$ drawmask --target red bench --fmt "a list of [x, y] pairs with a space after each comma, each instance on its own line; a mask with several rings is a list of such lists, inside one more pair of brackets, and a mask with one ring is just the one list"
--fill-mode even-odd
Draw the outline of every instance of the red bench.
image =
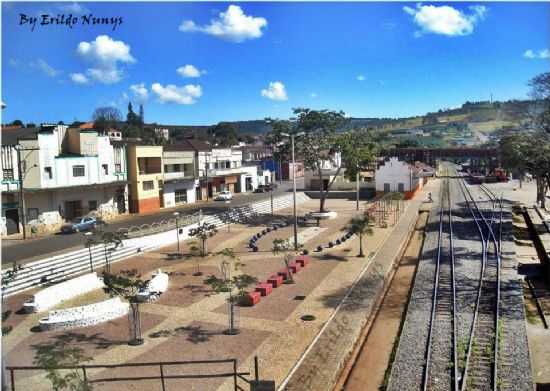
[[277, 272], [278, 275], [283, 277], [284, 280], [287, 280], [289, 277], [289, 271], [285, 268], [286, 269], [282, 269]]
[[299, 263], [294, 263], [294, 262], [289, 264], [289, 268], [292, 272], [293, 273], [297, 273], [301, 268], [301, 264]]
[[254, 292], [247, 292], [243, 298], [243, 304], [249, 306], [253, 306], [258, 303], [259, 303], [261, 295], [261, 293], [256, 291], [252, 291]]
[[268, 283], [261, 283], [256, 286], [255, 290], [261, 294], [261, 296], [266, 296], [270, 294], [272, 292], [273, 288], [272, 284]]
[[267, 283], [270, 283], [274, 289], [280, 286], [283, 282], [283, 277], [280, 275], [272, 275], [267, 279]]
[[297, 263], [301, 264], [302, 267], [304, 267], [311, 262], [311, 258], [310, 257], [306, 255], [303, 255], [296, 258], [295, 258], [294, 262]]

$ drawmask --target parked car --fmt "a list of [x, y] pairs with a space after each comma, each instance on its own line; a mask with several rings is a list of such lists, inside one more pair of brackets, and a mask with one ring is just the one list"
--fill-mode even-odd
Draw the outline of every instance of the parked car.
[[232, 193], [230, 191], [226, 190], [222, 191], [215, 197], [216, 202], [217, 201], [227, 201], [232, 199], [233, 197]]
[[69, 233], [90, 231], [96, 228], [97, 224], [103, 224], [103, 221], [99, 221], [94, 217], [89, 216], [85, 217], [80, 217], [73, 219], [71, 223], [66, 224], [61, 227], [61, 232], [66, 234]]
[[257, 193], [263, 193], [267, 191], [269, 191], [270, 190], [266, 187], [268, 186], [260, 185], [252, 192]]

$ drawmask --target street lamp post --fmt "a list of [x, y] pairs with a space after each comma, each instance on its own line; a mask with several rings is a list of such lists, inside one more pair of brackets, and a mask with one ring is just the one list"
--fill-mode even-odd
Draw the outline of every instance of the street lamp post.
[[177, 242], [177, 250], [178, 256], [181, 255], [180, 248], [179, 229], [179, 222], [178, 218], [180, 213], [179, 212], [175, 212], [172, 214], [174, 214], [176, 222], [176, 226]]
[[298, 239], [297, 228], [298, 222], [296, 202], [296, 175], [295, 152], [295, 137], [298, 137], [304, 135], [304, 132], [299, 132], [301, 133], [293, 134], [281, 133], [281, 135], [291, 138], [291, 151], [292, 161], [293, 183], [293, 204], [294, 226], [294, 247], [295, 251], [298, 251]]
[[357, 166], [356, 181], [356, 210], [359, 211], [359, 195], [360, 191], [359, 180], [360, 177], [359, 172], [359, 166]]

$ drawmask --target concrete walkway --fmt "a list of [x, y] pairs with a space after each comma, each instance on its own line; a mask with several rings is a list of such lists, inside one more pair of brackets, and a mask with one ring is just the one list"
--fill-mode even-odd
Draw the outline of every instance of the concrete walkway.
[[433, 192], [438, 186], [438, 181], [432, 181], [410, 202], [407, 209], [384, 243], [351, 286], [345, 298], [336, 309], [331, 317], [280, 386], [278, 390], [320, 391], [331, 390], [338, 378], [362, 331], [374, 318], [377, 302], [381, 300], [384, 289], [395, 263], [399, 259], [402, 252], [412, 231], [418, 215], [418, 211], [429, 192]]

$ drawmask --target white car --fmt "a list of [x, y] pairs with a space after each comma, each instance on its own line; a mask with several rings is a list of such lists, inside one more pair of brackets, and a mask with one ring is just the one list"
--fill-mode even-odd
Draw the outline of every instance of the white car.
[[222, 191], [216, 196], [215, 200], [220, 201], [227, 201], [232, 199], [233, 197], [232, 193], [229, 191], [226, 190]]

